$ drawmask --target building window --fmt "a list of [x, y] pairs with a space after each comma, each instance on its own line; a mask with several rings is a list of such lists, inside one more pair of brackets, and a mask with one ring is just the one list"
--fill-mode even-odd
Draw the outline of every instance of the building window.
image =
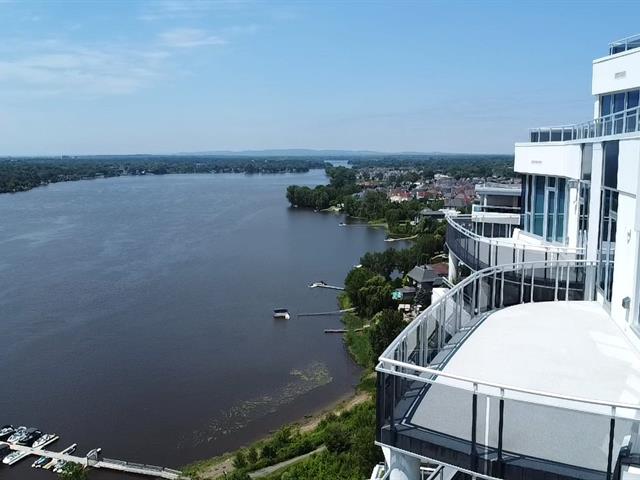
[[558, 177], [552, 177], [537, 175], [526, 175], [524, 179], [525, 190], [523, 228], [526, 231], [541, 237], [550, 242], [564, 242], [565, 236], [567, 185], [566, 179]]
[[618, 134], [636, 131], [637, 115], [637, 109], [639, 105], [640, 90], [630, 90], [630, 91], [600, 96], [600, 117], [609, 117], [602, 120], [602, 135]]
[[603, 185], [601, 189], [601, 209], [600, 228], [598, 248], [599, 261], [598, 268], [598, 286], [606, 302], [610, 302], [612, 297], [612, 290], [614, 267], [617, 226], [618, 193], [617, 188], [618, 158], [619, 148], [617, 141], [603, 143]]

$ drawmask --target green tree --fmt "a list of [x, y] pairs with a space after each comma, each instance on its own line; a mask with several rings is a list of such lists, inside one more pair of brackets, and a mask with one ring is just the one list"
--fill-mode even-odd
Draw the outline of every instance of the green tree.
[[239, 450], [235, 456], [234, 461], [233, 459], [233, 464], [236, 469], [242, 469], [246, 467], [247, 465], [247, 459], [244, 450]]
[[379, 311], [393, 306], [394, 302], [392, 298], [392, 293], [393, 289], [390, 283], [382, 276], [376, 275], [367, 281], [364, 286], [358, 291], [358, 299], [359, 305], [356, 307], [360, 315], [366, 318], [371, 318]]
[[255, 446], [252, 445], [247, 451], [246, 456], [247, 461], [250, 465], [255, 464], [258, 460], [258, 453], [255, 447]]
[[60, 478], [66, 480], [86, 480], [88, 477], [87, 471], [85, 470], [83, 466], [78, 464], [68, 462], [63, 468], [59, 475]]
[[351, 444], [349, 432], [345, 426], [341, 423], [336, 422], [329, 425], [325, 431], [324, 442], [328, 451], [335, 454], [345, 452], [349, 450], [351, 446]]
[[374, 357], [374, 363], [377, 359], [387, 347], [402, 331], [406, 325], [403, 319], [402, 313], [398, 311], [386, 309], [381, 311], [374, 316], [372, 320], [369, 332], [372, 350]]

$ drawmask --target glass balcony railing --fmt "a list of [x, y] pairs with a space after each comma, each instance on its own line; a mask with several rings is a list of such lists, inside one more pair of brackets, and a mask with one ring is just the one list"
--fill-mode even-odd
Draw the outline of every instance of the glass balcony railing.
[[612, 55], [640, 47], [640, 34], [636, 34], [610, 43], [609, 46], [609, 54]]
[[[487, 382], [481, 379], [463, 377], [442, 371], [446, 364], [485, 318], [499, 309], [523, 303], [595, 299], [596, 262], [586, 261], [551, 261], [499, 266], [477, 272], [452, 288], [409, 324], [380, 357], [377, 367], [377, 441], [381, 444], [453, 466], [463, 471], [481, 474], [479, 478], [517, 478], [522, 479], [555, 478], [589, 480], [611, 480], [629, 452], [628, 446], [638, 443], [638, 423], [640, 408], [637, 404], [614, 403]], [[553, 343], [554, 332], [549, 332], [549, 342]], [[509, 368], [503, 364], [494, 368]]]
[[[462, 262], [475, 271], [492, 266], [504, 264], [554, 260], [569, 260], [581, 258], [585, 249], [558, 245], [545, 244], [537, 245], [511, 239], [513, 229], [519, 226], [519, 222], [515, 224], [506, 222], [496, 223], [489, 220], [485, 221], [474, 220], [473, 215], [460, 215], [454, 216], [450, 215], [446, 217], [448, 223], [446, 240], [449, 250]], [[514, 214], [502, 214], [513, 218]]]
[[530, 129], [529, 134], [530, 142], [538, 143], [568, 141], [588, 139], [628, 133], [635, 133], [640, 131], [640, 108], [636, 107], [604, 116], [603, 116], [588, 122], [580, 124]]

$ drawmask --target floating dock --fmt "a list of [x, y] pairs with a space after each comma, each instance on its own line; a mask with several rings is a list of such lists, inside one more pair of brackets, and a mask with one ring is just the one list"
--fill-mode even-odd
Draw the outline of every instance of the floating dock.
[[50, 451], [40, 448], [36, 449], [31, 447], [4, 442], [0, 442], [0, 445], [7, 445], [11, 450], [23, 452], [25, 456], [22, 456], [12, 464], [28, 456], [33, 455], [40, 457], [44, 456], [53, 460], [46, 467], [51, 468], [51, 463], [55, 464], [57, 460], [78, 464], [84, 467], [98, 468], [129, 473], [142, 475], [171, 480], [178, 480], [184, 478], [180, 471], [162, 467], [104, 458], [92, 457], [81, 457], [59, 452]]
[[344, 287], [329, 285], [324, 282], [315, 282], [311, 284], [310, 283], [309, 288], [321, 288], [344, 291]]

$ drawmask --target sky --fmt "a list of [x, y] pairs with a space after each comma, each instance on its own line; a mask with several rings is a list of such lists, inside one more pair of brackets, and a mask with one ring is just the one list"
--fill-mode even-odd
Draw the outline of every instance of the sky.
[[607, 54], [608, 42], [639, 32], [640, 2], [446, 1], [256, 1], [105, 0], [77, 1], [0, 0], [0, 155], [28, 155], [162, 153], [295, 148], [474, 153], [513, 153], [513, 142], [526, 140], [528, 127], [584, 122], [592, 117], [591, 61]]

